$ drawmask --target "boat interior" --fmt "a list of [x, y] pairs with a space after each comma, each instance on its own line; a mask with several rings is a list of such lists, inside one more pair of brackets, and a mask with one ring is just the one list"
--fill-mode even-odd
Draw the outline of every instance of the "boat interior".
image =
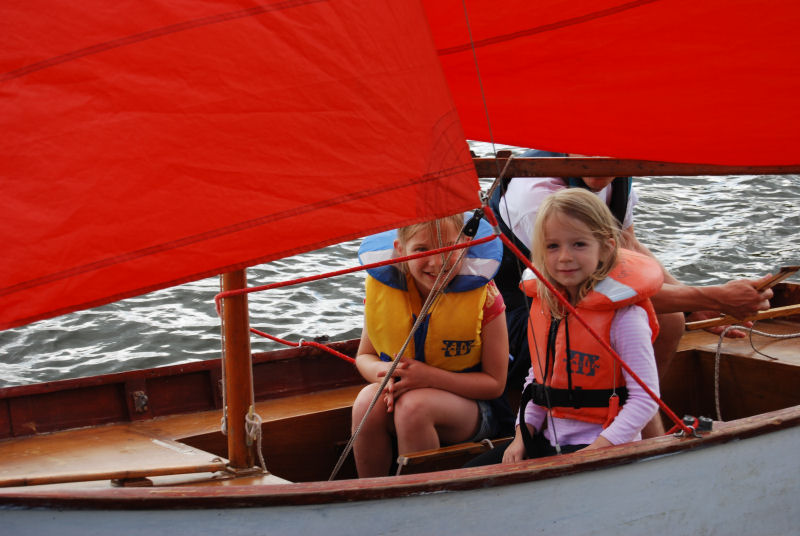
[[[268, 471], [232, 471], [227, 468], [228, 439], [221, 431], [221, 374], [218, 360], [0, 390], [0, 487], [28, 490], [77, 487], [271, 484], [328, 480], [350, 436], [350, 407], [363, 382], [352, 364], [317, 349], [306, 347], [253, 355], [255, 409], [262, 421], [261, 449]], [[755, 333], [746, 338], [723, 340], [720, 358], [716, 358], [719, 336], [703, 330], [687, 331], [661, 385], [663, 399], [676, 415], [713, 418], [716, 429], [731, 421], [800, 405], [800, 355], [796, 338], [773, 338]], [[406, 453], [398, 458], [398, 475], [455, 468], [492, 445], [471, 443], [419, 453]], [[800, 333], [800, 314], [758, 321], [754, 328], [760, 332], [784, 335]], [[782, 283], [775, 287], [773, 309], [800, 303], [800, 285]], [[336, 479], [356, 478], [355, 467], [350, 453]], [[352, 356], [358, 341], [332, 344], [338, 350]], [[722, 420], [716, 413], [717, 392]]]

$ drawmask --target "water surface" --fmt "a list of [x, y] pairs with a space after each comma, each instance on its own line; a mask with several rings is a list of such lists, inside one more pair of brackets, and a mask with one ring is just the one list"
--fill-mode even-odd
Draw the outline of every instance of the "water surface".
[[[635, 229], [640, 242], [648, 246], [675, 277], [687, 284], [720, 284], [731, 278], [756, 278], [783, 265], [800, 263], [800, 176], [738, 176], [734, 177], [636, 177], [634, 184], [640, 200], [635, 213]], [[220, 353], [220, 329], [212, 298], [219, 292], [219, 278], [215, 277], [39, 322], [0, 333], [0, 386], [18, 385], [216, 358]], [[361, 329], [363, 272], [311, 283], [249, 295], [251, 326], [290, 341], [326, 336], [335, 341], [358, 337]], [[356, 265], [359, 241], [352, 241], [248, 269], [248, 285], [255, 286], [338, 270]], [[253, 351], [264, 351], [281, 347], [276, 343], [257, 338], [252, 341]], [[473, 144], [473, 148], [480, 156], [492, 150], [488, 144]], [[488, 190], [488, 180], [481, 185]]]

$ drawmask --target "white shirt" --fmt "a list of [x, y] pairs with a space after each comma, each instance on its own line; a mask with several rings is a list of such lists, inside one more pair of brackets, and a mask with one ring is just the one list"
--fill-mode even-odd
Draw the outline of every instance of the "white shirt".
[[[546, 197], [567, 187], [563, 179], [548, 177], [516, 177], [511, 180], [505, 194], [500, 201], [500, 217], [511, 229], [517, 238], [530, 250], [534, 226], [540, 205]], [[633, 209], [639, 199], [632, 187], [623, 224], [623, 230], [633, 225]], [[595, 194], [608, 205], [612, 189], [610, 185]]]

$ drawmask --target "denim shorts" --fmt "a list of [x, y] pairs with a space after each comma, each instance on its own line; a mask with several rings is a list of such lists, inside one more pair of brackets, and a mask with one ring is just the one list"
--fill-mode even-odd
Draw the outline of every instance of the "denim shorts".
[[492, 407], [489, 401], [481, 400], [476, 400], [479, 408], [479, 425], [475, 435], [468, 441], [473, 442], [479, 442], [487, 438], [491, 438], [496, 436], [498, 429], [498, 424], [494, 416]]

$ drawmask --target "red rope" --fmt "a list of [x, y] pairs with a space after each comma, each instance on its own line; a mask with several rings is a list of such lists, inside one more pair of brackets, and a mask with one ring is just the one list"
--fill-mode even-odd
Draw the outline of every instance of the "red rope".
[[312, 341], [303, 341], [296, 343], [273, 336], [251, 327], [250, 332], [255, 334], [285, 345], [294, 347], [309, 346], [320, 349], [351, 363], [355, 363], [355, 359], [348, 356], [328, 346]]
[[[495, 239], [494, 234], [483, 238], [440, 248], [403, 257], [394, 258], [384, 261], [316, 275], [261, 286], [230, 290], [218, 293], [215, 297], [215, 304], [217, 312], [221, 317], [221, 300], [225, 298], [260, 291], [268, 290], [327, 278], [365, 270], [445, 252], [469, 247], [491, 241]], [[264, 332], [251, 328], [250, 332], [291, 347], [308, 346], [315, 347], [328, 352], [349, 362], [354, 363], [354, 359], [323, 344], [305, 341], [297, 343], [275, 337]]]
[[[491, 208], [484, 206], [485, 214], [494, 229], [494, 234], [483, 238], [440, 248], [420, 253], [379, 262], [311, 276], [249, 288], [230, 290], [218, 293], [215, 297], [216, 311], [221, 315], [221, 300], [225, 298], [304, 283], [356, 272], [415, 259], [436, 254], [465, 248], [491, 241], [497, 236], [545, 285], [567, 309], [589, 332], [600, 344], [620, 365], [648, 394], [677, 426], [687, 434], [691, 434], [691, 430], [674, 413], [630, 368], [607, 342], [578, 314], [576, 310], [532, 264], [528, 258], [513, 244], [510, 239], [500, 232], [496, 218]], [[351, 361], [351, 358], [319, 343], [304, 341], [303, 345], [314, 346]], [[252, 332], [288, 346], [300, 346], [301, 344], [283, 340], [251, 328]]]
[[[674, 413], [632, 370], [608, 343], [590, 326], [588, 322], [579, 315], [576, 310], [562, 294], [537, 270], [526, 256], [515, 246], [511, 240], [502, 233], [497, 234], [503, 242], [536, 276], [557, 298], [567, 309], [589, 332], [600, 344], [620, 365], [648, 394], [668, 416], [679, 427], [687, 434], [691, 434], [691, 430]], [[498, 225], [495, 215], [487, 206], [485, 214], [497, 233]]]
[[356, 272], [406, 261], [454, 250], [467, 248], [475, 245], [479, 245], [495, 239], [495, 235], [491, 235], [486, 237], [470, 241], [423, 252], [403, 257], [394, 258], [379, 262], [349, 268], [327, 273], [315, 275], [282, 282], [278, 282], [266, 285], [241, 289], [234, 289], [218, 293], [214, 298], [218, 315], [221, 311], [221, 300], [224, 298], [284, 287], [302, 283], [310, 282], [332, 277]]

